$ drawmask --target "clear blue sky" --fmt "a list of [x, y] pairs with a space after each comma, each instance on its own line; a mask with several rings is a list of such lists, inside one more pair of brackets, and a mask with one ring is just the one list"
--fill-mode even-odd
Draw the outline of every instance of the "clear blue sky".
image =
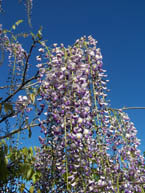
[[[110, 81], [107, 88], [111, 89], [109, 96], [113, 108], [120, 108], [124, 106], [145, 106], [145, 0], [68, 0], [33, 0], [32, 20], [33, 30], [36, 31], [42, 24], [43, 28], [44, 39], [48, 39], [48, 44], [56, 43], [63, 43], [67, 46], [73, 44], [75, 40], [84, 35], [91, 35], [99, 41], [98, 45], [102, 51], [104, 64], [104, 68], [107, 69], [108, 77]], [[28, 26], [23, 4], [19, 4], [17, 0], [3, 0], [3, 5], [5, 10], [4, 14], [0, 16], [0, 23], [3, 23], [4, 28], [10, 28], [18, 19], [25, 19], [25, 24], [21, 25], [20, 29], [28, 29]], [[128, 110], [127, 112], [134, 123], [138, 131], [138, 136], [141, 140], [141, 151], [145, 150], [145, 110]]]

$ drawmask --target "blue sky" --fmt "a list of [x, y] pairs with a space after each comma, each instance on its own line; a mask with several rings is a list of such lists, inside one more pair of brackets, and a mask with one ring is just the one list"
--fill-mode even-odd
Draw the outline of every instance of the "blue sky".
[[[135, 106], [145, 106], [145, 0], [136, 1], [138, 0], [60, 0], [55, 0], [51, 1], [45, 0], [33, 0], [32, 19], [33, 31], [37, 31], [41, 25], [43, 28], [44, 39], [48, 39], [48, 44], [51, 45], [54, 43], [63, 43], [66, 45], [72, 45], [74, 41], [84, 35], [91, 35], [99, 41], [98, 45], [101, 49], [103, 55], [104, 67], [107, 71], [109, 81], [108, 88], [111, 90], [108, 97], [111, 101], [111, 106], [115, 108], [120, 108], [124, 106], [130, 107]], [[4, 28], [10, 28], [18, 19], [24, 19], [25, 21], [20, 28], [22, 30], [30, 30], [27, 23], [26, 13], [23, 4], [18, 3], [18, 0], [9, 1], [3, 0], [3, 5], [5, 12], [0, 17], [0, 23], [2, 23]], [[138, 131], [138, 136], [141, 140], [141, 151], [145, 150], [145, 109], [143, 110], [130, 110], [126, 111], [135, 125]], [[1, 66], [1, 72], [7, 73], [6, 66]]]

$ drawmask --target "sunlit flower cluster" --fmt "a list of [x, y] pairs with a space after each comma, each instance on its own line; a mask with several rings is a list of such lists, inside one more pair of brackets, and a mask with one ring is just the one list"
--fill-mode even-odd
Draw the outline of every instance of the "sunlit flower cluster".
[[[38, 188], [43, 186], [47, 192], [55, 191], [55, 189], [59, 192], [102, 192], [116, 192], [123, 191], [127, 193], [128, 190], [135, 192], [140, 192], [141, 188], [140, 183], [144, 182], [144, 160], [138, 149], [139, 141], [136, 137], [136, 130], [133, 124], [129, 119], [127, 115], [121, 111], [112, 111], [107, 100], [107, 89], [106, 85], [108, 81], [106, 78], [107, 76], [102, 68], [102, 56], [99, 48], [96, 48], [97, 41], [90, 36], [88, 38], [84, 37], [78, 39], [72, 47], [65, 48], [63, 44], [59, 47], [55, 43], [52, 51], [45, 53], [45, 47], [39, 49], [40, 55], [36, 57], [38, 62], [37, 66], [39, 70], [40, 96], [39, 100], [41, 109], [39, 113], [40, 117], [40, 127], [45, 137], [40, 137], [40, 141], [42, 145], [42, 149], [37, 154], [36, 169], [42, 173], [42, 179], [34, 185]], [[45, 57], [46, 62], [42, 63]], [[134, 184], [135, 180], [139, 183]]]
[[17, 42], [15, 43], [13, 43], [9, 45], [9, 49], [7, 46], [7, 49], [9, 52], [10, 53], [9, 58], [10, 59], [13, 57], [15, 59], [16, 63], [23, 63], [23, 60], [25, 56], [24, 53], [24, 48], [23, 50], [22, 45]]
[[27, 112], [31, 111], [31, 108], [27, 106], [30, 106], [28, 105], [32, 103], [31, 102], [30, 98], [26, 97], [28, 96], [23, 96], [21, 95], [19, 96], [18, 97], [18, 98], [15, 104], [15, 108], [16, 112], [22, 112], [26, 111]]

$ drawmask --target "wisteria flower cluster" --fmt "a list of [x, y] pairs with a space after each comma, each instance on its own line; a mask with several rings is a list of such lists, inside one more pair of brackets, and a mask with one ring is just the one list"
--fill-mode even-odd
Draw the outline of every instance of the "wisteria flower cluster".
[[29, 106], [30, 103], [31, 105], [31, 99], [26, 96], [19, 95], [15, 105], [15, 108], [16, 112], [22, 112], [26, 111], [27, 112], [31, 111], [31, 108], [27, 106]]
[[[44, 137], [40, 137], [42, 148], [37, 152], [35, 168], [41, 173], [41, 178], [35, 185], [36, 189], [43, 189], [44, 192], [76, 192], [80, 193], [101, 192], [116, 192], [135, 193], [142, 192], [144, 187], [143, 184], [145, 180], [144, 169], [144, 159], [138, 149], [139, 141], [136, 136], [137, 131], [127, 114], [120, 110], [112, 110], [107, 99], [107, 81], [105, 71], [102, 67], [103, 64], [100, 49], [96, 47], [97, 41], [90, 36], [88, 38], [84, 37], [76, 41], [72, 47], [65, 48], [63, 44], [59, 46], [54, 44], [53, 50], [45, 52], [45, 46], [39, 49], [40, 54], [37, 58], [39, 71], [40, 95], [39, 101], [41, 108], [40, 115], [40, 124], [41, 130], [44, 134]], [[45, 59], [45, 63], [42, 61]]]
[[2, 26], [1, 24], [0, 27], [0, 41], [1, 57], [1, 63], [3, 63], [4, 52], [6, 52], [8, 53], [9, 65], [12, 69], [10, 70], [12, 71], [11, 74], [13, 77], [13, 82], [14, 80], [14, 76], [18, 81], [18, 75], [20, 79], [20, 74], [22, 77], [22, 75], [24, 68], [24, 64], [25, 56], [26, 52], [22, 46], [18, 41], [19, 40], [10, 40], [10, 39], [7, 33], [3, 33]]

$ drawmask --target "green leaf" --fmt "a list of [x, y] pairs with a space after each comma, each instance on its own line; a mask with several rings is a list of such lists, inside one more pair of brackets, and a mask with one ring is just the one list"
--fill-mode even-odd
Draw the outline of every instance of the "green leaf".
[[29, 190], [30, 193], [33, 193], [34, 191], [34, 186], [31, 186]]
[[27, 172], [26, 178], [29, 180], [31, 179], [33, 172], [32, 168], [30, 168]]
[[35, 103], [35, 95], [36, 94], [32, 93], [30, 94], [30, 98], [33, 104]]
[[25, 146], [25, 149], [24, 147], [22, 151], [25, 156], [27, 156], [28, 152], [28, 150]]
[[32, 177], [33, 183], [35, 184], [37, 180], [35, 173]]
[[2, 31], [4, 34], [10, 31], [8, 30], [4, 30], [6, 29], [2, 30]]
[[30, 35], [31, 33], [32, 38], [36, 39], [35, 38], [35, 34], [31, 32]]
[[25, 184], [21, 184], [21, 185], [20, 189], [19, 189], [21, 193], [23, 193], [25, 186]]
[[40, 94], [40, 90], [41, 91], [39, 87], [37, 90], [37, 94]]
[[7, 166], [9, 159], [8, 161], [8, 156], [5, 156], [5, 162]]
[[34, 150], [37, 151], [38, 149], [38, 147], [36, 146], [34, 146]]
[[12, 29], [15, 30], [16, 28], [15, 24], [14, 26], [13, 24]]
[[21, 22], [22, 24], [23, 20], [18, 20], [13, 26], [12, 24], [12, 29], [15, 30], [16, 29], [16, 25], [17, 27]]
[[17, 40], [15, 36], [12, 34], [12, 38], [16, 41]]
[[19, 24], [23, 22], [23, 20], [19, 20], [15, 23], [18, 27]]
[[39, 39], [42, 39], [42, 25], [38, 31], [37, 35]]
[[28, 150], [29, 154], [31, 154], [32, 157], [33, 154], [33, 148], [31, 146]]
[[13, 106], [9, 103], [5, 103], [4, 106], [4, 110], [7, 114], [10, 110], [12, 113], [13, 109]]
[[29, 134], [28, 132], [28, 137], [31, 138], [32, 134], [32, 132], [30, 126], [28, 126], [28, 130]]
[[33, 183], [35, 184], [40, 178], [41, 174], [39, 172], [35, 172], [32, 176]]

